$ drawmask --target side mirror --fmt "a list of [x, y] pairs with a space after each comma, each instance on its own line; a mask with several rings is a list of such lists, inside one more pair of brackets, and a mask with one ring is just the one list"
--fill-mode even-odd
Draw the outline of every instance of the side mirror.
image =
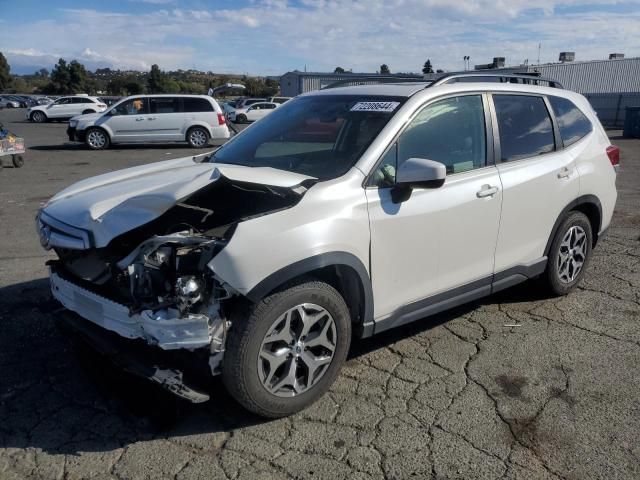
[[446, 169], [445, 165], [439, 162], [427, 159], [417, 158], [410, 158], [401, 164], [396, 173], [396, 185], [391, 191], [393, 203], [400, 203], [409, 199], [413, 188], [439, 188], [444, 184], [446, 176]]

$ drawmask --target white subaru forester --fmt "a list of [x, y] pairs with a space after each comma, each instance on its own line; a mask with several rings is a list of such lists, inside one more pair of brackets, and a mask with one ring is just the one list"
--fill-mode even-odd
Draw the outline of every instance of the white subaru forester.
[[243, 406], [263, 416], [276, 417], [295, 413], [319, 398], [333, 383], [346, 357], [352, 337], [366, 337], [476, 299], [534, 277], [541, 277], [556, 296], [568, 293], [582, 278], [594, 247], [610, 223], [616, 200], [616, 173], [620, 151], [612, 145], [585, 97], [562, 89], [553, 81], [512, 76], [447, 76], [436, 82], [341, 87], [313, 92], [291, 100], [211, 154], [162, 162], [110, 173], [76, 183], [52, 198], [36, 217], [42, 246], [55, 249], [59, 259], [49, 262], [52, 293], [67, 309], [62, 324], [130, 370], [193, 402], [206, 401], [212, 393], [203, 379], [221, 373], [226, 387]]

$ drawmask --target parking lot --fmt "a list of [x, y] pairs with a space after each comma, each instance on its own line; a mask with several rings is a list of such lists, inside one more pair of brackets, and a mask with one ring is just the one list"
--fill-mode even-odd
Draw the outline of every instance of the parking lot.
[[58, 306], [49, 296], [45, 262], [54, 255], [41, 249], [33, 222], [38, 207], [56, 192], [80, 179], [125, 167], [200, 153], [183, 145], [123, 146], [97, 152], [66, 142], [66, 123], [31, 124], [24, 119], [24, 110], [2, 110], [0, 122], [27, 142], [24, 168], [0, 170], [0, 479], [151, 478], [265, 479], [278, 478], [317, 479], [491, 478], [532, 479], [640, 478], [640, 374], [636, 368], [640, 363], [640, 140], [620, 139], [618, 130], [609, 133], [622, 151], [616, 212], [608, 235], [596, 250], [583, 284], [567, 297], [550, 299], [533, 283], [524, 284], [477, 302], [353, 344], [348, 362], [330, 392], [310, 408], [290, 418], [268, 422], [245, 412], [231, 400], [218, 380], [211, 387], [212, 401], [197, 406], [178, 401], [149, 385], [119, 373], [86, 352], [77, 352], [53, 324]]

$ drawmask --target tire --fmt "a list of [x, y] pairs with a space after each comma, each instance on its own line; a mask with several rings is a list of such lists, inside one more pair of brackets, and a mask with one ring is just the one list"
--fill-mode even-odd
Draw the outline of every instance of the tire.
[[45, 123], [48, 119], [45, 113], [38, 110], [33, 112], [32, 112], [30, 116], [31, 121], [35, 123]]
[[88, 109], [82, 112], [83, 116], [85, 114], [97, 113], [94, 110]]
[[248, 119], [245, 114], [241, 114], [236, 117], [236, 121], [235, 123], [243, 124], [248, 123]]
[[24, 164], [24, 159], [22, 155], [12, 155], [12, 162], [14, 167], [17, 168], [21, 168]]
[[209, 140], [209, 134], [205, 128], [201, 127], [191, 127], [187, 132], [186, 136], [186, 140], [192, 148], [204, 148], [208, 146]]
[[110, 140], [109, 136], [106, 131], [100, 128], [88, 128], [85, 134], [85, 143], [90, 149], [95, 150], [103, 150], [109, 148], [110, 144]]
[[[348, 352], [351, 338], [351, 320], [348, 308], [342, 296], [330, 285], [317, 281], [308, 281], [290, 287], [266, 297], [258, 303], [239, 308], [230, 316], [232, 324], [227, 338], [225, 355], [222, 366], [222, 379], [229, 393], [246, 409], [263, 417], [276, 418], [290, 415], [303, 409], [319, 399], [329, 388], [336, 378]], [[311, 328], [308, 339], [304, 337], [303, 312]], [[313, 365], [315, 373], [310, 377], [309, 363]], [[287, 382], [288, 378], [296, 378], [295, 385]], [[271, 358], [277, 366], [271, 369], [272, 363], [266, 359]], [[291, 328], [286, 328], [287, 317]], [[332, 346], [333, 353], [325, 345]]]
[[551, 293], [558, 296], [566, 295], [575, 288], [582, 278], [590, 260], [593, 243], [593, 236], [591, 224], [587, 216], [580, 212], [571, 211], [557, 230], [549, 251], [547, 266], [543, 278]]

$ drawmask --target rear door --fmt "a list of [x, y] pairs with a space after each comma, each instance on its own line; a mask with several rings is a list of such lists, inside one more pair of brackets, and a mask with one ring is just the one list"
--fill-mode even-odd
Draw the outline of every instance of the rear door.
[[185, 116], [182, 112], [180, 97], [169, 97], [159, 96], [149, 98], [149, 114], [147, 117], [147, 124], [149, 131], [148, 139], [155, 141], [176, 141], [185, 140], [183, 131], [182, 133]]
[[543, 95], [494, 93], [492, 99], [494, 122], [497, 126], [496, 136], [499, 140], [498, 153], [498, 169], [503, 187], [503, 205], [496, 254], [496, 271], [498, 281], [501, 273], [510, 268], [531, 264], [541, 259], [554, 224], [563, 209], [579, 195], [579, 179], [574, 160], [562, 147], [557, 126], [547, 99]]

